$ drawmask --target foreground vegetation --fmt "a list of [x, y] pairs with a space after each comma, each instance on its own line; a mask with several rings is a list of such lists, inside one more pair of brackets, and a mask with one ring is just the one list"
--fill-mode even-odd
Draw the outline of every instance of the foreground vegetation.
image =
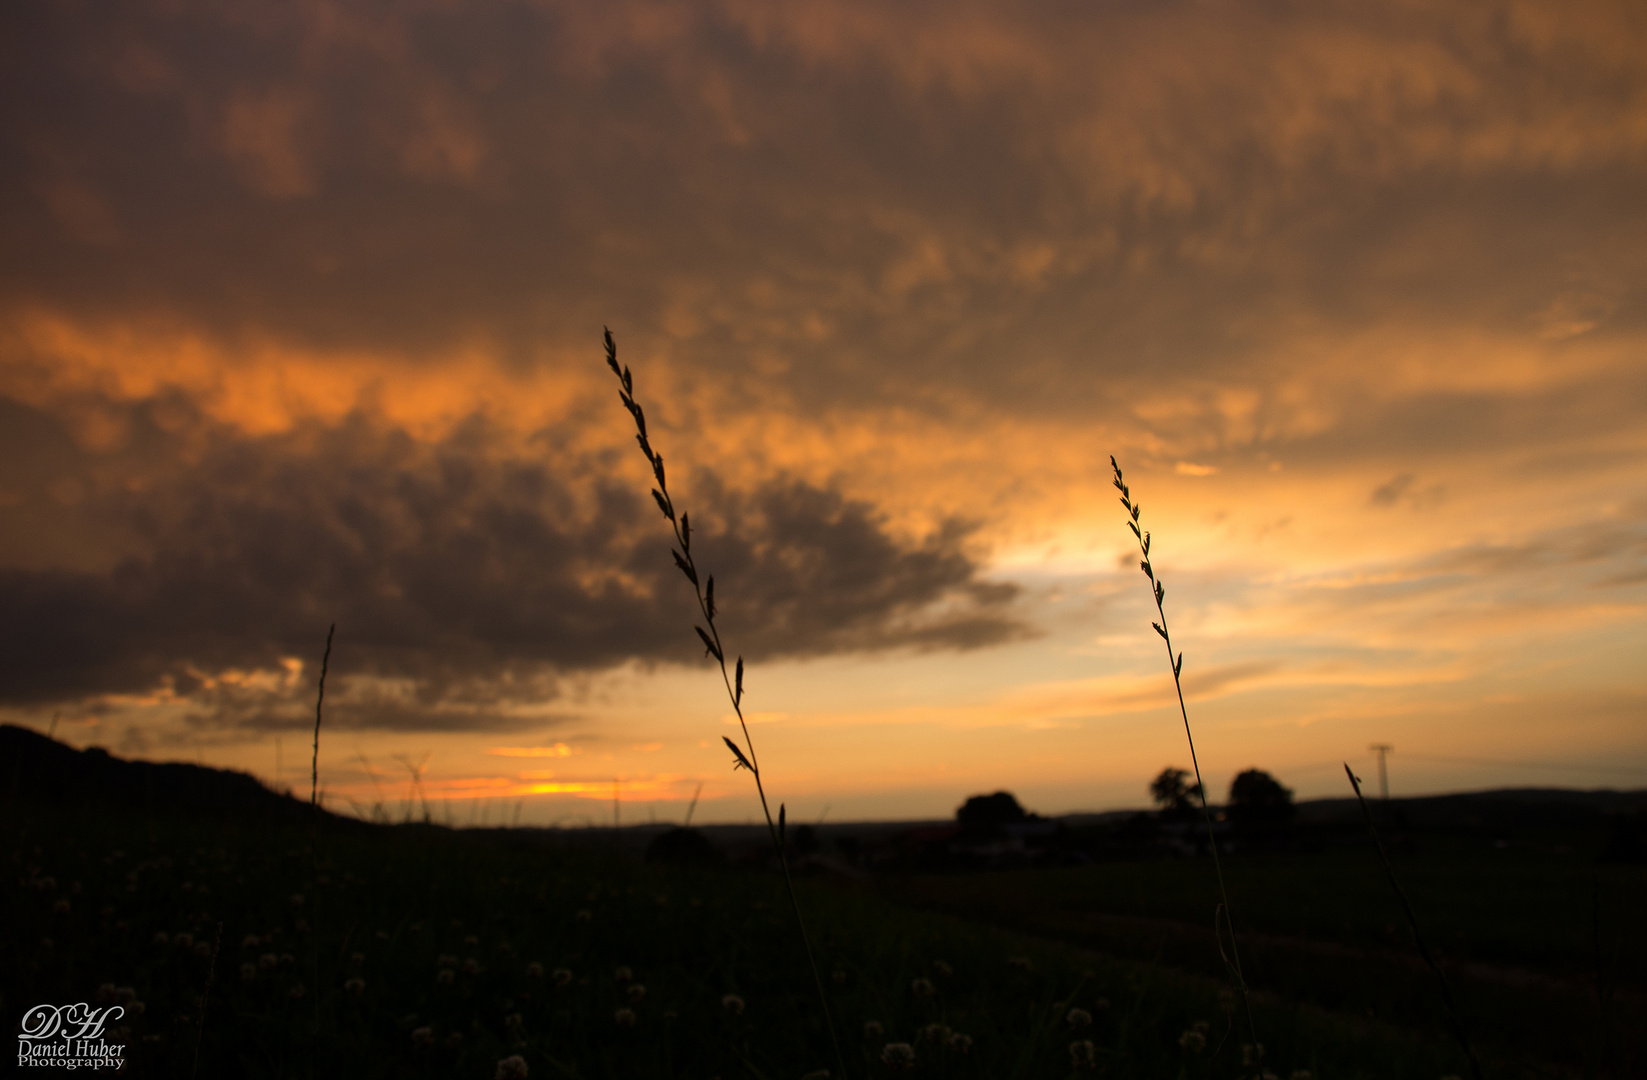
[[[305, 829], [250, 821], [12, 809], [2, 824], [16, 889], [6, 891], [3, 1000], [10, 1016], [39, 1001], [126, 1000], [125, 1032], [135, 1076], [190, 1075], [198, 1043], [201, 1076], [493, 1077], [515, 1055], [534, 1077], [800, 1077], [831, 1065], [831, 1055], [779, 876], [761, 871], [654, 866], [566, 846], [551, 832], [458, 833], [424, 826], [389, 828], [332, 824], [320, 833], [318, 894]], [[1437, 1077], [1460, 1071], [1456, 1050], [1438, 1030], [1411, 1033], [1382, 1020], [1256, 994], [1255, 1019], [1269, 1046], [1262, 1065], [1247, 1064], [1224, 982], [1149, 960], [1089, 952], [810, 881], [798, 884], [852, 1073], [1054, 1078], [1101, 1069], [1107, 1077], [1227, 1077], [1307, 1072], [1316, 1077]], [[952, 877], [966, 893], [1009, 877]], [[1144, 888], [1168, 896], [1175, 888], [1165, 879]], [[1076, 887], [1055, 872], [1048, 888]]]

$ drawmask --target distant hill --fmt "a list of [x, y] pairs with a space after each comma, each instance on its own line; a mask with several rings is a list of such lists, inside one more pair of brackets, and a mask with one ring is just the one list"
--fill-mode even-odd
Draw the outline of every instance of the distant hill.
[[[1597, 824], [1609, 815], [1637, 812], [1647, 809], [1647, 790], [1520, 788], [1390, 799], [1387, 804], [1376, 798], [1368, 800], [1376, 815], [1386, 811], [1400, 814], [1405, 822], [1417, 827], [1464, 828], [1579, 827]], [[1300, 821], [1329, 822], [1361, 818], [1360, 806], [1354, 798], [1308, 800], [1298, 804]]]
[[[115, 807], [128, 812], [208, 813], [291, 821], [308, 819], [310, 804], [271, 790], [249, 774], [182, 763], [156, 763], [121, 759], [96, 746], [80, 751], [31, 730], [11, 725], [0, 725], [0, 806], [8, 808], [30, 804]], [[327, 814], [333, 820], [351, 820]]]

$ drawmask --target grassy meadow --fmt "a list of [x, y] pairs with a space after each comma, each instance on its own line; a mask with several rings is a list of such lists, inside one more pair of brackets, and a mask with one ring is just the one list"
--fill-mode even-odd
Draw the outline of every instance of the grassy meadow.
[[[487, 1077], [509, 1075], [498, 1064], [518, 1055], [531, 1076], [797, 1078], [835, 1066], [780, 875], [763, 869], [649, 865], [615, 846], [541, 830], [454, 831], [438, 827], [345, 825], [332, 818], [320, 833], [318, 878], [302, 824], [13, 806], [3, 832], [15, 888], [6, 891], [3, 999], [13, 1015], [36, 1002], [124, 1001], [119, 1037], [129, 1044], [131, 1076], [189, 1076], [243, 1077]], [[955, 875], [890, 875], [851, 883], [807, 877], [797, 881], [850, 1075], [1193, 1077], [1277, 1076], [1423, 1078], [1464, 1075], [1459, 1053], [1436, 1020], [1431, 979], [1384, 930], [1394, 915], [1366, 858], [1349, 850], [1231, 858], [1227, 867], [1246, 946], [1264, 1062], [1249, 1066], [1210, 936], [1206, 862], [1169, 860]], [[1558, 879], [1535, 859], [1480, 876], [1458, 852], [1437, 850], [1413, 860], [1413, 895], [1441, 939], [1466, 926], [1484, 956], [1582, 979], [1584, 944], [1570, 931], [1575, 911], [1541, 920]], [[1538, 989], [1482, 999], [1478, 979], [1460, 986], [1491, 1076], [1599, 1075], [1603, 1067], [1594, 1007], [1582, 1018], [1576, 998], [1538, 1016]], [[1607, 868], [1607, 895], [1641, 894], [1642, 867]], [[1640, 960], [1641, 927], [1617, 927], [1625, 961]], [[1504, 1027], [1542, 1030], [1543, 1035], [1505, 1042]]]

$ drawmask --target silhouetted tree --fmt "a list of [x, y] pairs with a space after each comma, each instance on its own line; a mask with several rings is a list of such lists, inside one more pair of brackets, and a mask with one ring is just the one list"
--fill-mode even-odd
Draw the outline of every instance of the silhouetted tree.
[[1184, 818], [1192, 816], [1195, 810], [1195, 801], [1200, 795], [1200, 785], [1188, 783], [1189, 771], [1167, 766], [1149, 785], [1150, 797], [1160, 808], [1161, 816], [1165, 818]]
[[1232, 822], [1250, 824], [1274, 824], [1290, 820], [1297, 813], [1293, 801], [1293, 792], [1279, 783], [1274, 777], [1253, 767], [1237, 775], [1231, 784], [1228, 803], [1228, 816]]
[[1014, 796], [1010, 792], [1001, 791], [990, 795], [976, 795], [969, 798], [957, 811], [957, 819], [963, 827], [987, 829], [1003, 825], [1021, 823], [1034, 817], [1025, 812]]

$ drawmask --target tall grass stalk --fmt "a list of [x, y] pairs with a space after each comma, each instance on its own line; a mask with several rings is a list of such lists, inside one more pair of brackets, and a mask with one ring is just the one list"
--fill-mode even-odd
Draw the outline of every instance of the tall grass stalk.
[[318, 1076], [318, 1051], [320, 1027], [319, 928], [318, 907], [319, 874], [318, 859], [319, 806], [318, 801], [318, 743], [321, 726], [325, 684], [336, 626], [333, 622], [328, 632], [319, 679], [316, 705], [311, 776], [311, 871], [312, 961], [314, 1008], [314, 1052], [311, 1059], [311, 1073]]
[[1386, 850], [1376, 829], [1370, 809], [1362, 792], [1359, 779], [1346, 762], [1344, 768], [1363, 812], [1368, 831], [1378, 852], [1386, 876], [1400, 903], [1414, 939], [1423, 959], [1437, 979], [1452, 1033], [1462, 1048], [1476, 1080], [1482, 1080], [1480, 1065], [1466, 1034], [1448, 983], [1444, 973], [1434, 958], [1420, 930], [1414, 911], [1391, 866]]
[[208, 970], [208, 974], [200, 1005], [200, 1019], [197, 1034], [197, 1042], [190, 1074], [191, 1080], [198, 1074], [198, 1068], [210, 996], [215, 978], [215, 966], [220, 952], [223, 924], [220, 920], [216, 928], [216, 934]]
[[652, 468], [656, 486], [651, 493], [662, 514], [671, 524], [677, 547], [670, 549], [675, 563], [692, 586], [704, 624], [693, 627], [707, 654], [715, 659], [742, 732], [744, 747], [723, 735], [723, 741], [734, 756], [734, 769], [746, 769], [752, 776], [783, 875], [841, 1077], [846, 1075], [845, 1063], [787, 859], [785, 806], [781, 803], [776, 821], [771, 813], [755, 749], [741, 706], [744, 672], [743, 657], [737, 656], [734, 674], [727, 672], [726, 654], [716, 622], [717, 611], [713, 575], [701, 576], [691, 550], [691, 528], [688, 514], [677, 512], [667, 487], [664, 460], [649, 442], [644, 412], [634, 395], [631, 371], [617, 362], [615, 343], [609, 328], [604, 331], [606, 362], [621, 384], [620, 399], [636, 424], [637, 442]]
[[[1236, 943], [1230, 904], [1221, 866], [1217, 842], [1205, 784], [1201, 775], [1181, 683], [1182, 652], [1175, 653], [1164, 608], [1164, 587], [1155, 572], [1150, 559], [1151, 534], [1140, 527], [1141, 504], [1133, 501], [1116, 458], [1111, 454], [1114, 487], [1120, 491], [1120, 501], [1129, 514], [1128, 527], [1133, 533], [1141, 551], [1141, 570], [1149, 581], [1159, 621], [1151, 623], [1165, 644], [1187, 740], [1214, 866], [1219, 894], [1219, 904], [1215, 910], [1214, 929], [1221, 956], [1240, 996], [1255, 1052], [1262, 1053], [1251, 1009], [1251, 1003]], [[1223, 943], [1227, 932], [1230, 951], [1225, 955]]]

